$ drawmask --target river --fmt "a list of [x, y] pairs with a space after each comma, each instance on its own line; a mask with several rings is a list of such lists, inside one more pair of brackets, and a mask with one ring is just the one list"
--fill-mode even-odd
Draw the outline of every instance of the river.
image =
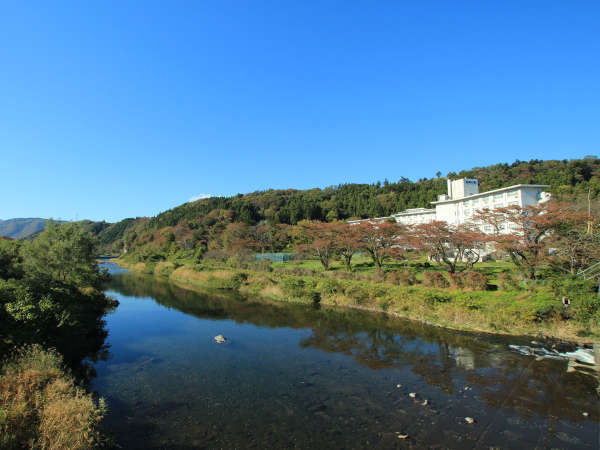
[[[197, 293], [151, 277], [128, 273], [108, 264], [114, 276], [106, 292], [121, 303], [106, 319], [108, 359], [95, 363], [96, 374], [91, 387], [107, 400], [110, 411], [105, 420], [105, 428], [122, 448], [160, 449], [165, 448], [399, 448], [418, 447], [467, 448], [599, 448], [599, 411], [596, 378], [578, 371], [567, 373], [567, 361], [539, 360], [510, 351], [508, 344], [529, 344], [531, 339], [460, 333], [362, 311], [322, 309], [300, 305], [274, 304], [221, 291]], [[218, 345], [213, 338], [222, 333], [229, 341]]]

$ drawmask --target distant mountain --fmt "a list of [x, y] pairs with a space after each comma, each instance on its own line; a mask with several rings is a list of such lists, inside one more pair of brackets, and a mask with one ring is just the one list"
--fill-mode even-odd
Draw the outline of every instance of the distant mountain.
[[47, 219], [39, 218], [14, 218], [16, 219], [0, 220], [0, 236], [5, 236], [14, 239], [21, 239], [36, 233], [44, 229]]

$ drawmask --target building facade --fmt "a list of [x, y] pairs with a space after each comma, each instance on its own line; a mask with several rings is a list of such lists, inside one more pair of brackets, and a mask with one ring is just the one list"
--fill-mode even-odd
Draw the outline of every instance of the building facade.
[[[349, 221], [352, 224], [364, 222], [376, 223], [391, 219], [399, 223], [407, 225], [415, 225], [437, 221], [444, 221], [452, 225], [457, 225], [472, 222], [474, 214], [478, 211], [486, 208], [491, 209], [515, 205], [521, 207], [534, 206], [546, 201], [550, 198], [550, 194], [544, 191], [550, 185], [538, 185], [520, 184], [480, 193], [479, 189], [478, 180], [465, 178], [457, 180], [448, 180], [448, 194], [440, 195], [437, 201], [433, 202], [434, 208], [416, 208], [403, 211], [389, 217]], [[482, 226], [482, 231], [491, 232], [492, 230]]]

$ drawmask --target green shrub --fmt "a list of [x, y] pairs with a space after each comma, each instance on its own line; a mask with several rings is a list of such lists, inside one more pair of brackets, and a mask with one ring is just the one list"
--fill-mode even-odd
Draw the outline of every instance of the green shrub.
[[600, 298], [595, 294], [590, 295], [580, 296], [579, 298], [575, 299], [571, 306], [577, 318], [583, 321], [587, 321], [592, 319], [600, 323]]
[[343, 286], [337, 281], [333, 279], [326, 278], [319, 281], [318, 288], [321, 293], [328, 295], [334, 295], [338, 293], [343, 291]]
[[498, 276], [498, 287], [503, 290], [520, 290], [521, 286], [518, 280], [514, 277], [508, 272], [501, 272]]
[[345, 290], [345, 295], [354, 301], [355, 304], [359, 305], [363, 303], [369, 299], [369, 290], [363, 286], [357, 285], [349, 285]]
[[387, 273], [387, 280], [395, 285], [404, 286], [411, 286], [419, 283], [414, 274], [411, 270], [398, 270], [400, 271], [395, 271]]
[[154, 271], [156, 264], [152, 262], [147, 262], [145, 265], [143, 271], [142, 269], [142, 273], [149, 275], [151, 275], [155, 272]]
[[449, 282], [441, 273], [437, 272], [429, 271], [424, 271], [424, 284], [429, 287], [440, 288], [445, 288], [449, 287]]
[[304, 297], [306, 293], [305, 286], [306, 284], [304, 280], [300, 278], [294, 278], [290, 277], [283, 280], [282, 286], [285, 294], [290, 296], [299, 298]]
[[437, 292], [427, 292], [425, 295], [425, 302], [430, 305], [432, 306], [439, 303], [447, 303], [451, 301], [451, 297], [449, 295]]

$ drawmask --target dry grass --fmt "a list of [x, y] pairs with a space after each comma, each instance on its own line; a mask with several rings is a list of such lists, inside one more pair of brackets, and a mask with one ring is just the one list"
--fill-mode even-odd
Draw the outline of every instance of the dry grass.
[[63, 450], [61, 449], [84, 449], [95, 448], [101, 444], [102, 437], [98, 430], [99, 424], [105, 413], [105, 406], [102, 398], [97, 405], [91, 395], [75, 385], [74, 380], [63, 371], [61, 358], [56, 353], [47, 351], [38, 346], [31, 346], [20, 350], [14, 359], [4, 365], [0, 379], [0, 448], [12, 449], [21, 448]]

